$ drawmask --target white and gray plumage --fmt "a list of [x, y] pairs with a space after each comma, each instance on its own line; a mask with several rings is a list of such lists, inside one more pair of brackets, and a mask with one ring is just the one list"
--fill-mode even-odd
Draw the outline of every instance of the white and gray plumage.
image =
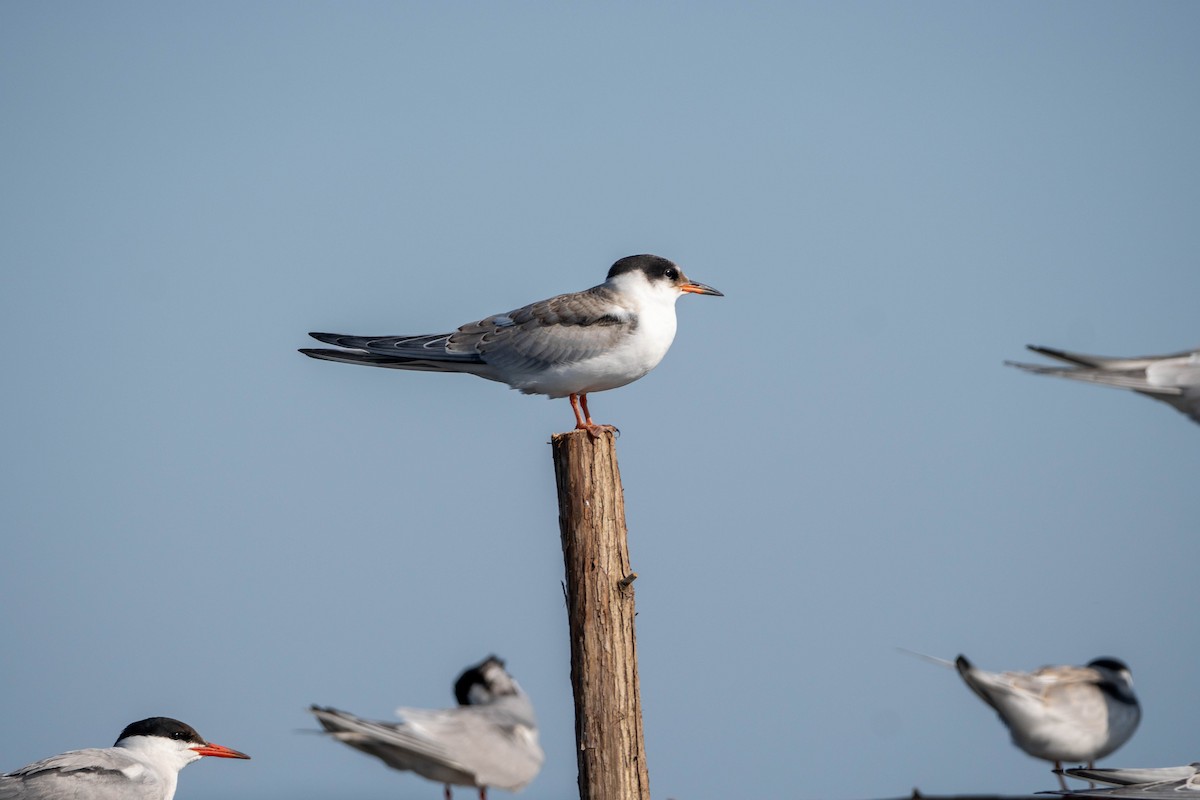
[[464, 671], [453, 688], [459, 707], [431, 710], [402, 707], [396, 710], [400, 723], [370, 721], [333, 708], [314, 706], [310, 709], [327, 732], [343, 743], [378, 758], [394, 769], [411, 771], [445, 786], [445, 797], [450, 800], [452, 785], [479, 787], [481, 800], [485, 800], [488, 786], [517, 792], [536, 777], [544, 761], [532, 702], [519, 685], [504, 669], [504, 662], [492, 655]]
[[1185, 766], [1157, 768], [1111, 769], [1076, 769], [1064, 770], [1065, 774], [1081, 779], [1109, 784], [1112, 788], [1099, 788], [1057, 793], [1065, 796], [1109, 798], [1129, 798], [1133, 800], [1185, 800], [1189, 798], [1200, 798], [1200, 761]]
[[359, 336], [314, 332], [310, 336], [343, 349], [300, 349], [304, 354], [317, 359], [398, 369], [466, 373], [507, 384], [525, 394], [543, 394], [553, 398], [569, 397], [578, 428], [594, 434], [613, 427], [594, 424], [588, 411], [587, 394], [621, 387], [648, 374], [663, 359], [676, 333], [675, 301], [685, 293], [722, 296], [716, 289], [689, 280], [678, 266], [667, 259], [651, 255], [635, 255], [618, 260], [609, 271], [605, 282], [588, 290], [558, 296], [461, 326], [454, 333], [408, 336]]
[[[962, 654], [955, 660], [955, 667], [968, 686], [993, 709], [1010, 731], [1013, 743], [1033, 757], [1054, 762], [1056, 769], [1061, 770], [1062, 762], [1086, 763], [1091, 767], [1095, 760], [1114, 752], [1132, 736], [1140, 721], [1140, 706], [1133, 690], [1130, 669], [1122, 662], [1113, 658], [1098, 658], [1083, 666], [1046, 666], [1031, 672], [988, 672], [975, 667]], [[1059, 774], [1060, 785], [1067, 789]]]
[[1128, 389], [1168, 404], [1200, 424], [1200, 350], [1180, 352], [1166, 355], [1119, 358], [1081, 354], [1028, 344], [1028, 349], [1065, 363], [1071, 366], [1049, 366], [1010, 362], [1006, 364], [1034, 374], [1050, 375], [1118, 388]]
[[227, 758], [250, 759], [246, 754], [204, 740], [192, 727], [171, 718], [154, 717], [127, 725], [112, 748], [95, 748], [69, 751], [28, 765], [0, 777], [0, 800], [172, 800], [176, 790], [179, 770], [204, 756]]

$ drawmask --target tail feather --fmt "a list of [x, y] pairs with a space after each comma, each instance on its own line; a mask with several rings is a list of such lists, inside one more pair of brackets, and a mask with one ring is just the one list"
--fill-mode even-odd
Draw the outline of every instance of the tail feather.
[[299, 349], [300, 353], [315, 359], [343, 363], [419, 371], [475, 373], [472, 365], [424, 359], [401, 358], [348, 350], [310, 349]]
[[1185, 780], [1197, 775], [1200, 762], [1184, 766], [1157, 768], [1107, 768], [1080, 768], [1061, 770], [1061, 773], [1073, 777], [1118, 786]]
[[955, 666], [960, 676], [970, 689], [987, 704], [993, 708], [999, 710], [996, 702], [989, 692], [988, 678], [992, 675], [985, 671], [977, 669], [965, 656], [960, 654], [955, 660]]
[[1184, 392], [1179, 386], [1156, 386], [1151, 384], [1145, 376], [1144, 372], [1106, 369], [1094, 367], [1066, 367], [1037, 365], [1006, 361], [1005, 364], [1033, 374], [1047, 375], [1106, 386], [1127, 389], [1154, 396], [1179, 396]]
[[1166, 359], [1188, 357], [1194, 351], [1183, 351], [1176, 353], [1152, 356], [1112, 357], [1083, 354], [1037, 345], [1027, 345], [1027, 350], [1070, 364], [1104, 370], [1134, 370], [1145, 369], [1154, 363]]

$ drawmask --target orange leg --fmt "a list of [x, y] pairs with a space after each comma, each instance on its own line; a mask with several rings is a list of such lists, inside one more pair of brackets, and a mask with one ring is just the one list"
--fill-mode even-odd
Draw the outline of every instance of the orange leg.
[[602, 432], [610, 432], [619, 433], [618, 429], [614, 426], [597, 424], [592, 420], [588, 406], [587, 397], [586, 393], [578, 395], [585, 422], [579, 424], [579, 417], [577, 412], [577, 428], [582, 428], [588, 431], [592, 437], [598, 438]]
[[568, 396], [576, 419], [576, 429], [587, 429], [587, 426], [585, 422], [579, 406], [579, 396], [573, 393]]
[[620, 432], [614, 426], [597, 424], [592, 421], [588, 407], [586, 394], [571, 394], [569, 397], [576, 420], [576, 430], [586, 430], [593, 438], [598, 438], [602, 432]]

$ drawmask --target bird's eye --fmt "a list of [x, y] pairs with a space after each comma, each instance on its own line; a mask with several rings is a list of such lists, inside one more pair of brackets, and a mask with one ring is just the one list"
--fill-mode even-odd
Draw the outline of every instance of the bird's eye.
[[171, 738], [177, 740], [182, 740], [186, 738], [185, 732], [181, 731], [177, 731], [171, 734]]
[[672, 268], [667, 268], [664, 273], [664, 276], [672, 280], [676, 279], [678, 277], [678, 273], [676, 269]]

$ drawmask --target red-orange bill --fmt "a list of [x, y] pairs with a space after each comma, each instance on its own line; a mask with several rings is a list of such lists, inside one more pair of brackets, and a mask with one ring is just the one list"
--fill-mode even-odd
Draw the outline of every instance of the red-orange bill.
[[248, 755], [224, 746], [210, 742], [204, 745], [190, 748], [203, 756], [226, 758], [251, 759]]

